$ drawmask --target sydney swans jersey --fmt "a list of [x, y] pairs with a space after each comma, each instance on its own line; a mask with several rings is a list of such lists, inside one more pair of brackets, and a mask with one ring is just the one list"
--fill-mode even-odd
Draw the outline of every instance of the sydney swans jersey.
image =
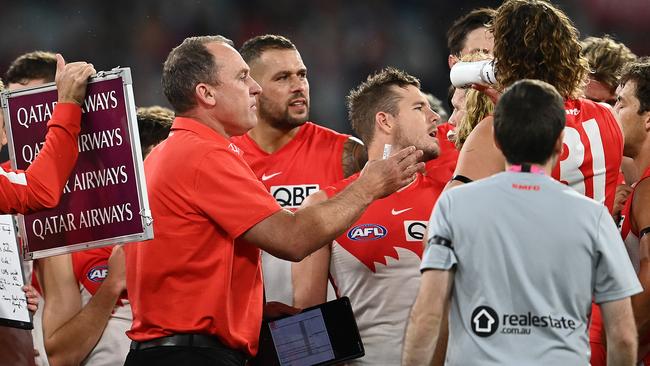
[[[414, 183], [386, 198], [373, 202], [358, 220], [332, 244], [330, 267], [330, 277], [339, 296], [349, 296], [365, 349], [365, 356], [351, 363], [373, 365], [400, 365], [404, 331], [410, 308], [419, 288], [420, 276], [419, 270], [427, 221], [441, 188], [434, 180], [420, 174]], [[326, 192], [330, 197], [359, 176], [355, 175], [334, 187], [327, 187]]]
[[619, 171], [622, 159], [623, 139], [620, 128], [609, 108], [601, 104], [585, 99], [565, 100], [566, 120], [566, 126], [564, 130], [563, 151], [558, 163], [553, 171], [554, 178], [572, 187], [577, 191], [606, 205], [611, 213], [613, 205]]
[[430, 161], [426, 162], [426, 173], [438, 181], [444, 187], [451, 179], [455, 170], [457, 161], [459, 156], [459, 152], [453, 142], [449, 140], [449, 134], [453, 132], [455, 126], [448, 123], [444, 123], [437, 126], [437, 134], [436, 136], [439, 142], [440, 152], [438, 157]]
[[[629, 255], [636, 272], [639, 272], [640, 262], [640, 246], [639, 229], [643, 228], [632, 228], [631, 221], [632, 223], [632, 205], [634, 197], [634, 190], [628, 197], [627, 201], [621, 213], [621, 222], [620, 224], [621, 234], [626, 246]], [[633, 187], [636, 187], [639, 183], [645, 179], [650, 178], [650, 168], [648, 168], [639, 180]]]
[[[446, 365], [588, 365], [590, 352], [587, 334], [588, 315], [593, 297], [596, 303], [618, 300], [642, 291], [614, 223], [604, 206], [543, 175], [528, 173], [503, 172], [483, 180], [455, 188], [441, 195], [430, 219], [428, 234], [429, 241], [422, 262], [422, 269], [455, 270], [449, 324], [450, 331]], [[444, 240], [431, 240], [434, 236], [449, 239], [449, 246], [437, 244]]]
[[[624, 241], [627, 250], [636, 272], [638, 273], [640, 268], [640, 246], [639, 229], [643, 228], [632, 228], [632, 204], [634, 197], [634, 190], [628, 197], [626, 204], [621, 213], [621, 235]], [[646, 335], [641, 335], [639, 342], [639, 348], [650, 343], [650, 336]], [[645, 179], [650, 178], [650, 166], [644, 173], [640, 180], [635, 185], [635, 186]], [[644, 356], [643, 363], [645, 365], [650, 365], [650, 352]]]
[[[88, 356], [82, 363], [82, 365], [102, 366], [119, 365], [123, 364], [129, 351], [130, 340], [125, 333], [130, 329], [132, 318], [130, 305], [123, 294], [115, 308], [98, 342]], [[86, 306], [108, 275], [108, 260], [112, 250], [112, 246], [78, 252], [71, 254], [74, 274], [79, 283], [82, 302], [82, 306]]]
[[[275, 152], [270, 154], [260, 149], [256, 142], [247, 135], [231, 137], [231, 141], [244, 151], [243, 157], [258, 178], [283, 208], [295, 210], [300, 206], [306, 197], [344, 178], [342, 163], [343, 147], [349, 136], [312, 123], [306, 122], [291, 141]], [[266, 300], [271, 301], [278, 301], [289, 304], [293, 303], [293, 292], [291, 280], [291, 263], [262, 252], [262, 260]]]

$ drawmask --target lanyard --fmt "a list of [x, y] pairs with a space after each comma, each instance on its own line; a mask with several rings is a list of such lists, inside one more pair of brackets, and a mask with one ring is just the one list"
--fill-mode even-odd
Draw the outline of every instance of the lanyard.
[[537, 165], [528, 164], [524, 163], [525, 164], [517, 165], [511, 165], [508, 169], [509, 172], [516, 172], [531, 173], [543, 175], [545, 174], [545, 172], [543, 168]]

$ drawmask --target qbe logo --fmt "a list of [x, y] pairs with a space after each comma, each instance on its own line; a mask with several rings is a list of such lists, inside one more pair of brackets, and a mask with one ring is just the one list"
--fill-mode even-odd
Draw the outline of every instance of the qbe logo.
[[494, 334], [498, 330], [499, 324], [499, 319], [498, 315], [495, 310], [490, 307], [486, 306], [478, 306], [473, 312], [470, 321], [471, 322], [470, 326], [473, 331], [477, 336], [482, 337], [488, 337]]
[[295, 185], [273, 186], [270, 189], [270, 193], [283, 208], [298, 208], [307, 197], [311, 194], [316, 192], [320, 189], [318, 184], [309, 184], [305, 185]]
[[347, 234], [348, 238], [354, 241], [368, 241], [380, 239], [386, 236], [388, 232], [386, 228], [381, 225], [377, 224], [361, 224], [351, 228]]
[[406, 241], [413, 242], [420, 242], [423, 240], [427, 227], [428, 222], [426, 221], [405, 220], [404, 223], [405, 237]]
[[103, 282], [106, 277], [107, 277], [108, 273], [108, 269], [107, 265], [100, 265], [92, 268], [87, 272], [87, 277], [90, 281], [95, 282]]

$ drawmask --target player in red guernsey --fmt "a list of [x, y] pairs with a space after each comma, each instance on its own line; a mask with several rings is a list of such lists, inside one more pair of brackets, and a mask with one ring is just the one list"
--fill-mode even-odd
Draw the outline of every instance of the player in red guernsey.
[[[467, 55], [477, 52], [481, 52], [491, 55], [494, 47], [494, 40], [492, 34], [488, 31], [487, 26], [495, 15], [495, 10], [490, 8], [479, 8], [471, 11], [455, 20], [447, 32], [447, 45], [450, 53], [448, 57], [448, 64], [450, 68], [462, 58]], [[464, 113], [465, 103], [465, 94], [454, 91], [451, 101], [453, 110], [448, 122], [438, 125], [437, 137], [440, 145], [440, 153], [438, 157], [427, 162], [426, 168], [429, 175], [441, 182], [447, 182], [451, 179], [457, 163], [459, 153], [453, 142], [449, 140], [449, 132], [453, 130]]]
[[631, 158], [636, 169], [642, 177], [633, 185], [633, 189], [622, 212], [621, 219], [621, 233], [631, 259], [640, 281], [646, 291], [631, 298], [639, 335], [639, 359], [643, 361], [643, 365], [650, 365], [650, 293], [647, 289], [650, 285], [650, 181], [650, 126], [650, 62], [646, 61], [632, 63], [626, 67], [621, 79], [621, 87], [618, 91], [616, 104], [614, 110], [621, 125], [625, 136], [624, 155]]
[[[495, 44], [494, 55], [496, 59], [495, 72], [500, 87], [506, 87], [518, 80], [527, 78], [545, 81], [554, 86], [565, 100], [567, 120], [564, 136], [564, 151], [553, 173], [555, 178], [570, 185], [580, 192], [605, 204], [612, 210], [622, 157], [623, 140], [619, 127], [609, 108], [580, 97], [588, 74], [587, 62], [580, 54], [581, 49], [577, 31], [565, 14], [547, 2], [535, 0], [507, 0], [497, 10], [497, 14], [490, 28], [494, 35]], [[492, 143], [492, 117], [488, 117], [478, 124], [469, 136], [460, 153], [455, 173], [466, 181], [483, 178], [504, 170], [505, 162], [504, 157]], [[591, 341], [594, 354], [605, 354], [598, 330], [600, 323], [596, 308], [593, 315]], [[463, 182], [455, 179], [447, 186], [450, 188]], [[592, 366], [597, 360], [592, 357]]]
[[[422, 253], [421, 241], [433, 206], [443, 186], [428, 176], [419, 174], [414, 182], [389, 196], [373, 203], [353, 225], [330, 245], [321, 249], [294, 267], [295, 306], [304, 307], [324, 302], [326, 298], [326, 286], [329, 273], [339, 296], [349, 296], [367, 355], [351, 364], [386, 365], [399, 365], [402, 340], [410, 306], [419, 286], [419, 265]], [[425, 97], [420, 91], [417, 79], [399, 70], [387, 68], [372, 76], [347, 96], [352, 127], [368, 147], [369, 160], [379, 160], [386, 154], [385, 145], [399, 150], [404, 146], [413, 145], [424, 151], [424, 161], [438, 155], [439, 148], [435, 133], [435, 121], [440, 117], [430, 109]], [[330, 199], [346, 186], [357, 179], [356, 175], [316, 193], [306, 200], [305, 206]]]
[[[564, 98], [567, 115], [567, 127], [565, 131], [565, 150], [554, 172], [554, 177], [568, 184], [586, 195], [604, 203], [611, 209], [613, 202], [622, 153], [622, 133], [610, 110], [602, 105], [580, 98], [583, 83], [588, 72], [586, 60], [580, 56], [580, 46], [577, 36], [577, 31], [566, 16], [558, 9], [536, 0], [525, 1], [511, 0], [504, 3], [497, 11], [497, 15], [491, 28], [495, 37], [496, 76], [500, 85], [505, 88], [517, 80], [526, 78], [543, 80], [553, 85]], [[461, 151], [455, 173], [474, 180], [489, 176], [504, 169], [504, 157], [492, 144], [492, 117], [488, 117], [480, 123], [470, 135]], [[553, 34], [558, 39], [553, 39], [545, 32], [543, 27], [553, 27], [559, 30]], [[524, 40], [524, 35], [536, 37], [536, 43], [531, 43], [529, 39]], [[532, 48], [526, 44], [539, 44], [544, 46]], [[462, 183], [454, 180], [449, 187]], [[514, 28], [512, 22], [518, 24]], [[529, 31], [537, 28], [536, 32]]]
[[[283, 208], [296, 210], [307, 196], [360, 170], [366, 160], [366, 152], [360, 141], [348, 135], [342, 134], [308, 121], [310, 103], [307, 70], [295, 45], [288, 39], [275, 35], [264, 35], [247, 40], [239, 51], [251, 69], [251, 76], [263, 87], [257, 103], [258, 124], [245, 135], [232, 137], [231, 141], [244, 151], [243, 157], [256, 175]], [[262, 258], [266, 300], [291, 304], [292, 300], [291, 276], [289, 262], [275, 258], [264, 252]]]

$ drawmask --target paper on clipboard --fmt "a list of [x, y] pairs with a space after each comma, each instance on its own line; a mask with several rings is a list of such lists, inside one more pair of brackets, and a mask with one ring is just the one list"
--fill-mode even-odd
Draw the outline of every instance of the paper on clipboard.
[[0, 326], [8, 326], [26, 329], [32, 329], [31, 321], [29, 312], [27, 308], [27, 302], [25, 294], [22, 289], [24, 283], [24, 279], [22, 267], [22, 261], [17, 243], [15, 228], [12, 215], [0, 215]]

